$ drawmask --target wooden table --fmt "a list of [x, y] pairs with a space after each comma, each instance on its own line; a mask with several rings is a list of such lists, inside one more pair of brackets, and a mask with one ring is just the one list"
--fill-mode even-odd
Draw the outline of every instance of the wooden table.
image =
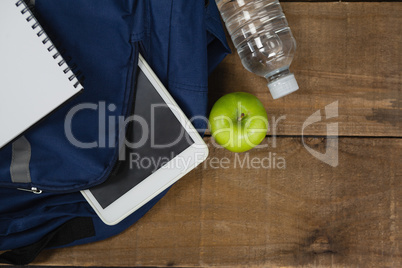
[[[207, 135], [204, 140], [210, 145], [210, 156], [206, 163], [179, 181], [161, 201], [136, 224], [118, 236], [96, 243], [63, 249], [44, 251], [34, 265], [120, 266], [227, 266], [276, 267], [311, 266], [397, 267], [402, 265], [402, 138], [402, 94], [402, 4], [397, 2], [337, 2], [287, 2], [282, 5], [298, 44], [296, 56], [291, 66], [300, 86], [299, 92], [274, 101], [267, 90], [266, 81], [244, 70], [236, 53], [227, 57], [210, 78], [210, 104], [228, 92], [243, 91], [255, 94], [265, 104], [271, 123], [278, 119], [276, 133], [271, 129], [263, 143], [265, 147], [238, 155], [214, 146], [211, 136]], [[324, 154], [328, 143], [332, 149], [337, 139], [338, 165], [334, 167], [314, 157], [306, 148]], [[303, 124], [316, 110], [321, 112], [322, 120], [303, 128]], [[337, 107], [338, 116], [326, 119], [325, 107], [331, 104]], [[332, 133], [327, 137], [328, 124], [338, 125], [338, 135]], [[265, 159], [264, 167], [250, 165], [251, 159]], [[224, 157], [230, 164], [216, 168]], [[277, 165], [285, 160], [285, 168]]]

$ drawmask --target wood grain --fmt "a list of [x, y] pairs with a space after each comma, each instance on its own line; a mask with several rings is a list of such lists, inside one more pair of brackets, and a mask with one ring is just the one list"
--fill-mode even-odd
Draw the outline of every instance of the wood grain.
[[[193, 266], [240, 267], [249, 266], [264, 267], [297, 266], [316, 267], [322, 265], [336, 267], [400, 267], [402, 263], [402, 254], [400, 250], [402, 239], [402, 164], [402, 139], [344, 138], [339, 139], [339, 166], [334, 168], [314, 158], [303, 146], [300, 138], [277, 138], [276, 148], [269, 147], [254, 150], [249, 153], [235, 154], [214, 146], [210, 137], [206, 139], [211, 151], [209, 159], [204, 164], [178, 182], [167, 195], [140, 221], [120, 235], [104, 241], [70, 248], [44, 251], [34, 264], [42, 265], [143, 266]], [[317, 151], [325, 148], [325, 139], [311, 139], [306, 142]], [[277, 165], [267, 166], [270, 153], [272, 159], [275, 153], [276, 162], [283, 157], [287, 168], [283, 169]], [[264, 167], [251, 166], [258, 161], [253, 159], [263, 160]], [[245, 163], [250, 163], [249, 169]]]
[[[210, 107], [222, 95], [235, 91], [245, 91], [256, 95], [265, 105], [269, 118], [285, 116], [278, 124], [277, 135], [301, 135], [304, 121], [319, 108], [322, 113], [326, 105], [338, 101], [339, 123], [339, 135], [350, 136], [402, 136], [402, 109], [401, 105], [402, 69], [402, 5], [397, 3], [281, 3], [298, 45], [295, 58], [291, 66], [300, 87], [299, 91], [283, 98], [274, 101], [268, 91], [266, 80], [251, 73], [244, 69], [236, 52], [228, 56], [212, 75], [210, 81]], [[304, 129], [304, 135], [326, 135], [326, 121], [324, 120]]]

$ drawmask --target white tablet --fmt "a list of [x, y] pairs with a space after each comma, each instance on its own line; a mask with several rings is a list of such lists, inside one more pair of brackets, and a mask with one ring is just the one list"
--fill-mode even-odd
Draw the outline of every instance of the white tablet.
[[114, 172], [104, 183], [88, 190], [80, 191], [105, 224], [113, 225], [118, 223], [155, 197], [205, 160], [208, 155], [208, 148], [194, 127], [145, 61], [140, 54], [139, 63], [139, 69], [136, 87], [133, 123], [128, 127], [126, 136], [128, 144], [122, 154]]

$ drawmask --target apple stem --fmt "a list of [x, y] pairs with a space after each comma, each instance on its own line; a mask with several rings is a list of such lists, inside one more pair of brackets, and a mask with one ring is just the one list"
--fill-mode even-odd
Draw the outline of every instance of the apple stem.
[[239, 118], [238, 116], [238, 121], [240, 121], [244, 118], [245, 114], [243, 113], [242, 112]]

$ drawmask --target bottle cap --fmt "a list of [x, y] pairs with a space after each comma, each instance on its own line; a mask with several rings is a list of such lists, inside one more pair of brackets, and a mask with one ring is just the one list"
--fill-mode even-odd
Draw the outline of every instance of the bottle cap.
[[297, 82], [294, 76], [294, 74], [290, 74], [286, 76], [278, 79], [272, 82], [268, 83], [268, 87], [270, 91], [273, 98], [273, 99], [277, 99], [294, 92], [299, 89]]

